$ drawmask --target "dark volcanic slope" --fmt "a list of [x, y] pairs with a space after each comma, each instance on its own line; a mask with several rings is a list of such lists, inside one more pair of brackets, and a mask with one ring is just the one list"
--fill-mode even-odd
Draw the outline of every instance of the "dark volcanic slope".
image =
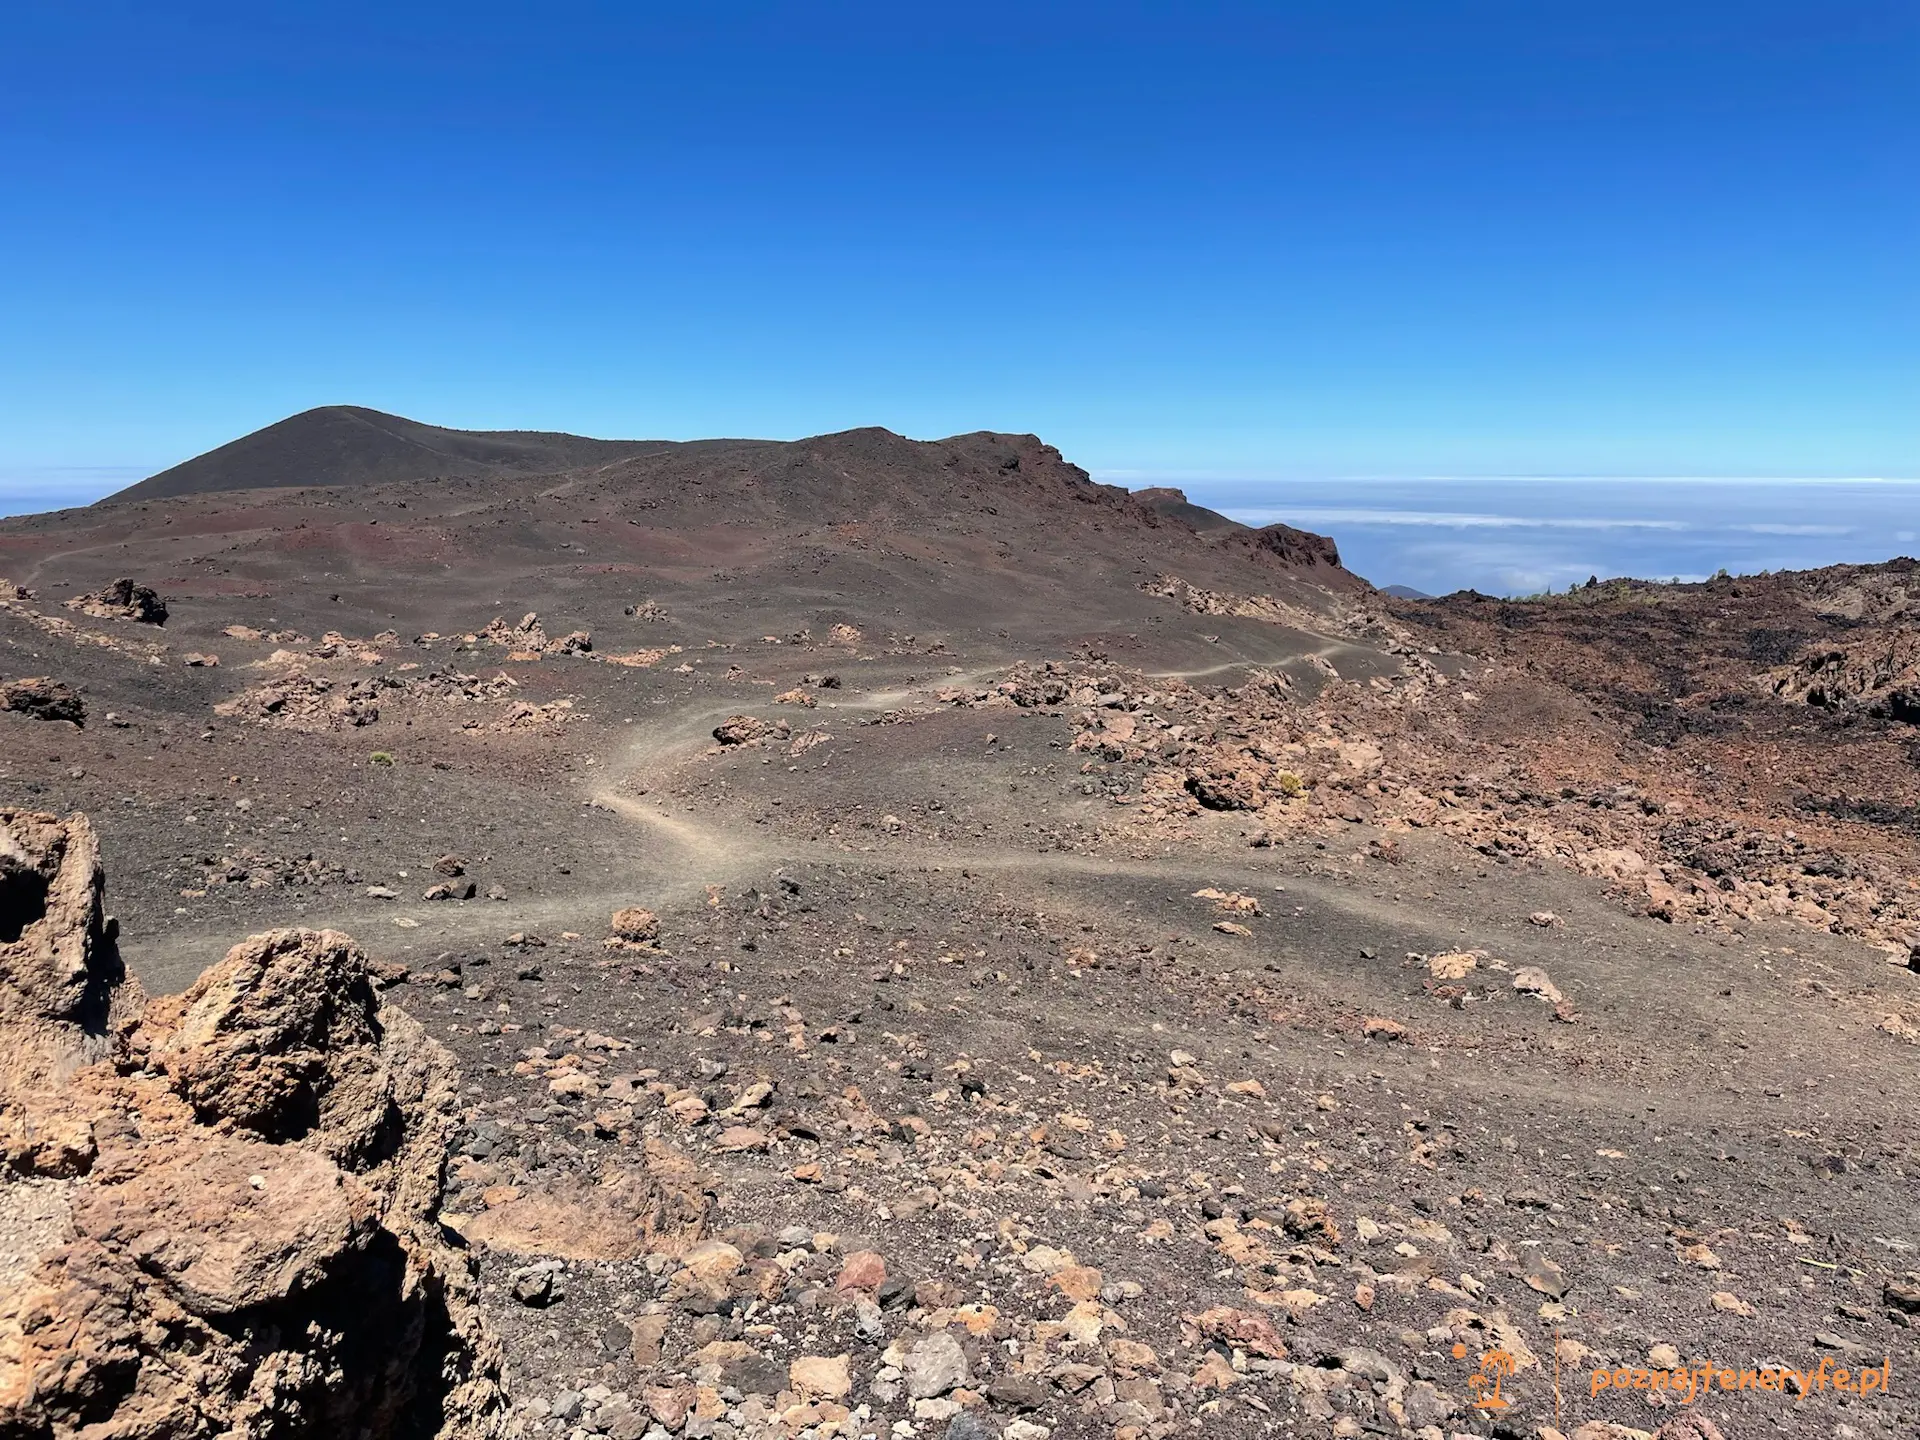
[[[1103, 648], [1168, 641], [1167, 665], [1282, 659], [1322, 644], [1309, 633], [1276, 642], [1273, 625], [1241, 622], [1225, 611], [1207, 627], [1219, 644], [1166, 628], [1167, 601], [1152, 589], [1166, 575], [1219, 596], [1274, 595], [1291, 607], [1301, 632], [1318, 631], [1342, 598], [1370, 593], [1366, 583], [1343, 569], [1331, 541], [1282, 526], [1199, 530], [1074, 467], [1036, 437], [980, 433], [921, 443], [875, 428], [792, 441], [635, 442], [625, 457], [607, 458], [612, 443], [549, 437], [556, 444], [602, 447], [595, 460], [556, 471], [462, 475], [449, 463], [409, 479], [380, 478], [373, 449], [352, 451], [347, 438], [387, 417], [312, 411], [145, 483], [174, 485], [193, 466], [220, 461], [220, 482], [253, 486], [149, 498], [140, 487], [88, 508], [0, 523], [0, 573], [16, 583], [87, 591], [131, 570], [173, 599], [178, 634], [196, 628], [196, 599], [218, 602], [214, 620], [371, 633], [392, 626], [465, 631], [508, 609], [643, 644], [645, 628], [622, 612], [650, 600], [718, 632], [749, 624], [770, 635], [843, 623], [927, 639], [988, 638], [1014, 658], [1038, 641]], [[326, 485], [286, 485], [293, 447], [272, 437], [291, 428], [346, 457], [312, 472]], [[518, 446], [528, 467], [552, 461], [529, 437], [480, 437], [413, 426], [379, 454], [390, 468], [408, 433]], [[253, 470], [244, 458], [257, 452], [281, 468]]]
[[442, 428], [360, 407], [330, 406], [307, 410], [159, 473], [108, 498], [111, 502], [249, 489], [309, 485], [363, 485], [441, 476], [468, 478], [545, 473], [608, 462], [660, 448], [670, 442], [596, 440], [567, 434], [531, 431], [466, 431]]
[[[371, 538], [346, 531], [279, 539], [287, 509], [328, 512], [326, 521], [390, 526], [372, 548], [383, 572], [455, 568], [454, 551], [487, 580], [523, 560], [549, 567], [555, 554], [578, 558], [590, 548], [558, 530], [623, 520], [644, 533], [612, 541], [616, 565], [598, 573], [658, 569], [661, 581], [776, 561], [789, 568], [809, 555], [818, 574], [823, 552], [858, 552], [861, 569], [883, 560], [962, 569], [992, 597], [1008, 583], [1022, 593], [1061, 579], [1084, 591], [1087, 568], [1124, 566], [1128, 589], [1166, 570], [1195, 585], [1278, 593], [1313, 610], [1323, 608], [1327, 592], [1355, 593], [1368, 587], [1343, 569], [1332, 541], [1281, 525], [1255, 530], [1188, 502], [1177, 490], [1127, 491], [1099, 484], [1032, 435], [972, 434], [919, 443], [875, 427], [800, 440], [604, 441], [557, 433], [453, 431], [358, 407], [334, 406], [301, 413], [160, 473], [99, 503], [100, 518], [73, 516], [55, 528], [149, 529], [146, 511], [112, 513], [133, 501], [199, 500], [169, 514], [176, 538], [202, 530], [251, 536], [225, 553], [297, 550], [306, 562], [337, 546], [342, 553], [322, 573], [352, 572]], [[256, 552], [247, 566], [257, 576], [274, 561]], [[289, 527], [307, 531], [323, 517], [302, 515]], [[952, 596], [957, 576], [943, 576], [936, 587]]]

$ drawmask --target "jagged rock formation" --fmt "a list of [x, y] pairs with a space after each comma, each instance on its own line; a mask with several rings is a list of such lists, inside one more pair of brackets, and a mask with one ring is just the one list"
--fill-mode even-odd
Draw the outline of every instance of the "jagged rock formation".
[[1794, 663], [1770, 676], [1772, 692], [1783, 699], [1835, 711], [1859, 711], [1865, 715], [1920, 725], [1920, 630], [1902, 627], [1867, 635], [1846, 643], [1813, 646]]
[[528, 612], [516, 626], [509, 626], [503, 617], [496, 617], [479, 636], [489, 642], [507, 647], [515, 657], [535, 658], [545, 654], [590, 655], [593, 649], [591, 633], [578, 629], [556, 640], [549, 638], [536, 613]]
[[409, 1016], [380, 1004], [362, 951], [341, 933], [280, 930], [239, 944], [183, 995], [148, 1003], [120, 966], [93, 831], [85, 819], [0, 810], [0, 1316], [0, 1436], [181, 1439], [221, 1435], [479, 1438], [500, 1431], [499, 1347], [480, 1327], [470, 1264], [438, 1221], [443, 1171], [457, 1114], [453, 1061]]
[[168, 607], [153, 588], [136, 584], [131, 578], [121, 577], [111, 581], [97, 592], [74, 597], [67, 602], [68, 608], [99, 618], [129, 619], [141, 623], [163, 626], [168, 618]]
[[[1328, 572], [1340, 572], [1341, 562], [1337, 546], [1332, 538], [1276, 522], [1254, 531], [1246, 538], [1255, 556], [1275, 558], [1287, 566], [1312, 571], [1318, 569]], [[1337, 576], [1334, 583], [1346, 577]]]

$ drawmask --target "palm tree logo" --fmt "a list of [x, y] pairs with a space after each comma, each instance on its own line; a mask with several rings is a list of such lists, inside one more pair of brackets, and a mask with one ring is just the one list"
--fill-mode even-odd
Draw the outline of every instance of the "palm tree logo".
[[[1510, 1403], [1502, 1393], [1502, 1381], [1517, 1369], [1515, 1357], [1507, 1351], [1497, 1348], [1485, 1352], [1479, 1357], [1479, 1371], [1468, 1378], [1467, 1385], [1475, 1407], [1490, 1410], [1509, 1409]], [[1457, 1343], [1451, 1348], [1455, 1358], [1464, 1359], [1468, 1354], [1466, 1345]]]

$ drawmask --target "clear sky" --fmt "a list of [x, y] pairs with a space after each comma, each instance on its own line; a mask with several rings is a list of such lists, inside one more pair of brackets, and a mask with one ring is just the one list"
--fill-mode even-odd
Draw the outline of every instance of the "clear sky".
[[455, 426], [552, 428], [615, 436], [798, 435], [869, 423], [924, 437], [977, 428], [1036, 431], [1109, 478], [1235, 481], [1489, 475], [1883, 476], [1920, 474], [1920, 12], [1912, 0], [1658, 0], [1019, 4], [678, 3], [233, 4], [12, 0], [0, 9], [0, 478], [11, 496], [91, 495], [312, 404], [351, 401]]

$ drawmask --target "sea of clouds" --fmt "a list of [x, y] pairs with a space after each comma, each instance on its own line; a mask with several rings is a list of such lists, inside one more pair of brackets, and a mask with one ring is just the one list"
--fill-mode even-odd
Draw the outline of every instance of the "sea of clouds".
[[[1157, 480], [1182, 486], [1192, 500], [1255, 526], [1276, 521], [1334, 536], [1346, 565], [1379, 585], [1400, 584], [1434, 595], [1468, 588], [1499, 595], [1527, 594], [1582, 583], [1591, 576], [1699, 580], [1723, 568], [1735, 574], [1883, 560], [1920, 551], [1920, 480], [1839, 479], [1523, 478], [1368, 479], [1332, 481]], [[1131, 476], [1121, 482], [1137, 489], [1148, 480]]]

